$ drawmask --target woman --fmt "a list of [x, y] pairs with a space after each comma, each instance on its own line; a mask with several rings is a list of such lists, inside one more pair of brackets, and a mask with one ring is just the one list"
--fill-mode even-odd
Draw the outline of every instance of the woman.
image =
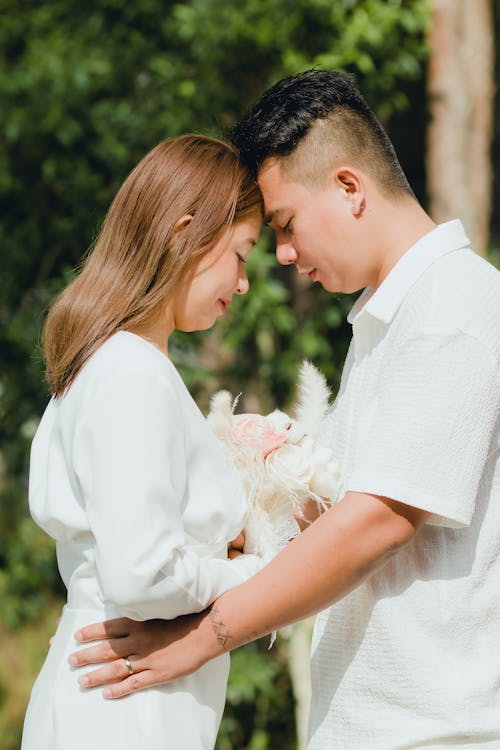
[[[44, 333], [47, 376], [53, 394], [33, 442], [30, 475], [30, 508], [37, 523], [56, 540], [60, 572], [68, 590], [68, 601], [42, 671], [34, 686], [25, 722], [22, 750], [97, 750], [109, 747], [190, 750], [213, 748], [223, 708], [228, 670], [228, 656], [216, 659], [191, 676], [110, 705], [99, 692], [82, 691], [68, 665], [68, 655], [74, 648], [73, 632], [89, 621], [123, 615], [139, 620], [155, 618], [167, 619], [202, 610], [224, 591], [258, 571], [261, 561], [249, 554], [227, 559], [228, 543], [240, 533], [247, 511], [240, 482], [168, 357], [168, 338], [175, 329], [186, 331], [207, 329], [225, 312], [233, 295], [248, 292], [245, 260], [257, 240], [262, 222], [261, 194], [231, 146], [212, 138], [187, 135], [158, 144], [135, 168], [117, 194], [93, 250], [75, 281], [65, 290], [50, 310]], [[120, 662], [124, 674], [133, 673], [134, 654]]]

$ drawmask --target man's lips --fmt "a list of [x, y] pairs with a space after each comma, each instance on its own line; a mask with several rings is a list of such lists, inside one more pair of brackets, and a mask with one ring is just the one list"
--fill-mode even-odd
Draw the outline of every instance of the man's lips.
[[227, 308], [230, 303], [230, 299], [219, 298], [218, 302], [224, 314]]
[[302, 276], [307, 276], [313, 281], [315, 281], [317, 277], [317, 269], [315, 268], [311, 269], [301, 268], [297, 268], [298, 274]]

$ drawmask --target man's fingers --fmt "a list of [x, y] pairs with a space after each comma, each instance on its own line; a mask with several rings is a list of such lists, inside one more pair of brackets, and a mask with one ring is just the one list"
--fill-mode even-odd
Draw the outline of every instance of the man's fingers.
[[146, 669], [140, 672], [139, 661], [134, 662], [134, 657], [130, 656], [130, 661], [134, 669], [139, 671], [127, 677], [127, 668], [122, 659], [117, 660], [97, 670], [81, 675], [78, 679], [79, 684], [86, 688], [93, 688], [108, 684], [103, 692], [103, 696], [108, 699], [113, 699], [118, 698], [162, 682], [158, 679], [154, 679], [153, 672]]
[[75, 639], [79, 642], [86, 642], [95, 640], [124, 637], [130, 633], [132, 621], [126, 618], [118, 618], [114, 619], [92, 624], [82, 628], [75, 633]]
[[119, 657], [123, 657], [128, 656], [127, 647], [126, 643], [127, 639], [120, 638], [108, 641], [104, 641], [93, 646], [73, 652], [68, 659], [70, 665], [76, 667], [116, 660]]
[[139, 672], [118, 683], [106, 687], [103, 692], [103, 696], [108, 699], [120, 698], [137, 691], [157, 684], [161, 684], [161, 680], [155, 679], [153, 677], [153, 673], [147, 670]]
[[[123, 658], [115, 660], [101, 668], [85, 674], [81, 674], [78, 678], [78, 682], [82, 687], [91, 688], [103, 685], [107, 683], [125, 680], [129, 675], [128, 670]], [[141, 673], [138, 662], [134, 662], [134, 657], [130, 655], [129, 660], [134, 670], [137, 670], [137, 674]]]

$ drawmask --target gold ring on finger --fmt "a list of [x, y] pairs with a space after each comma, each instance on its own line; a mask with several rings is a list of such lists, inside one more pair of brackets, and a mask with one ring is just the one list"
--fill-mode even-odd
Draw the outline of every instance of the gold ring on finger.
[[128, 657], [123, 657], [123, 660], [127, 670], [128, 674], [130, 675], [134, 674], [134, 670], [130, 661]]

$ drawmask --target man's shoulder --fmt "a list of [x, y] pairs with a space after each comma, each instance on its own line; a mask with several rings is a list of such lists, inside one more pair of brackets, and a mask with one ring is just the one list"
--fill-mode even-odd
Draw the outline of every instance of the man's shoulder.
[[493, 286], [500, 289], [500, 271], [488, 261], [469, 248], [466, 247], [444, 255], [434, 263], [436, 274], [445, 274], [458, 280], [462, 280], [480, 285]]
[[493, 265], [467, 248], [444, 255], [428, 268], [411, 290], [400, 310], [402, 323], [413, 328], [446, 332], [460, 331], [476, 338], [500, 357], [500, 328], [497, 323], [500, 318], [500, 273]]

